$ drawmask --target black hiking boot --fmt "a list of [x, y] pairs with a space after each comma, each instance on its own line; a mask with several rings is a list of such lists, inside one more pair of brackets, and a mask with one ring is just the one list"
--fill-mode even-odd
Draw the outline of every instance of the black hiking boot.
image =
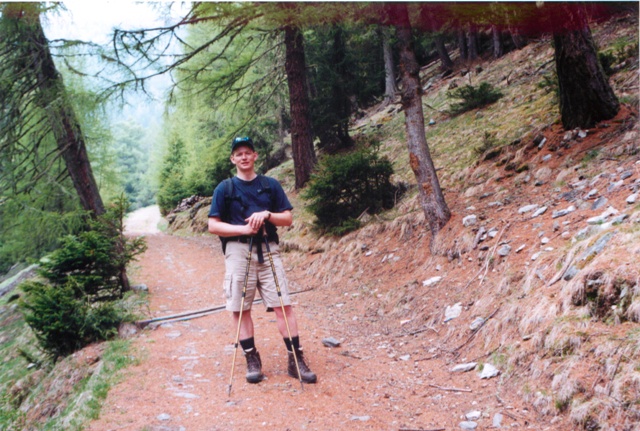
[[258, 383], [263, 380], [264, 376], [261, 371], [262, 366], [260, 356], [256, 349], [252, 349], [252, 351], [248, 352], [244, 352], [247, 363], [247, 369], [246, 378], [247, 382], [252, 383]]
[[[296, 350], [296, 356], [298, 364], [300, 371], [300, 379], [305, 383], [316, 383], [317, 379], [316, 374], [312, 372], [306, 363], [304, 359], [303, 350]], [[293, 352], [288, 352], [288, 373], [291, 377], [298, 378], [298, 374], [295, 360]]]

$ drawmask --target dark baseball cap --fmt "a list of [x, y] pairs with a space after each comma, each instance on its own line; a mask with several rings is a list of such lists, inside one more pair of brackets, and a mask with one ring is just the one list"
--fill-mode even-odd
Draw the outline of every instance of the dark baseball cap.
[[242, 146], [246, 146], [251, 148], [251, 150], [255, 152], [254, 144], [253, 143], [252, 139], [249, 137], [237, 137], [233, 139], [231, 146], [231, 153], [233, 153], [238, 147]]

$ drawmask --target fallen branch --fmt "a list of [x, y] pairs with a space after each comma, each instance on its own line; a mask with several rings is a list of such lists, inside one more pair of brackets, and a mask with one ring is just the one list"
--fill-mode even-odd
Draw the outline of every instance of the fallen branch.
[[434, 388], [446, 391], [459, 392], [472, 392], [472, 390], [471, 389], [455, 388], [444, 387], [437, 385], [429, 384], [429, 386]]
[[409, 335], [409, 336], [418, 334], [424, 332], [428, 330], [431, 330], [438, 334], [439, 334], [439, 331], [431, 326], [427, 326], [410, 332], [404, 332], [401, 334], [397, 335], [397, 337], [405, 336]]

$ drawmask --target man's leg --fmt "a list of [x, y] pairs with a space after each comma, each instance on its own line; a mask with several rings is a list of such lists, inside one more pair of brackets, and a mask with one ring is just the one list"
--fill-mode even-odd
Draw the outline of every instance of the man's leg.
[[[299, 378], [305, 383], [316, 383], [317, 379], [316, 374], [311, 371], [305, 360], [302, 348], [299, 341], [297, 321], [292, 306], [288, 305], [283, 307], [275, 307], [274, 311], [276, 314], [278, 328], [282, 336], [288, 352], [288, 374], [295, 378]], [[288, 323], [289, 331], [287, 331], [286, 323]], [[298, 374], [298, 367], [300, 371], [300, 378]], [[285, 322], [285, 314], [288, 322]], [[289, 337], [290, 330], [291, 340]], [[294, 350], [296, 355], [294, 358]], [[282, 309], [284, 307], [284, 314]], [[296, 364], [296, 358], [298, 363]]]
[[[258, 383], [264, 379], [264, 375], [262, 373], [262, 367], [260, 355], [255, 346], [253, 321], [251, 315], [251, 310], [247, 310], [242, 312], [242, 320], [240, 324], [240, 338], [239, 342], [243, 350], [247, 364], [246, 380], [250, 383]], [[240, 312], [233, 312], [233, 320], [237, 328]]]

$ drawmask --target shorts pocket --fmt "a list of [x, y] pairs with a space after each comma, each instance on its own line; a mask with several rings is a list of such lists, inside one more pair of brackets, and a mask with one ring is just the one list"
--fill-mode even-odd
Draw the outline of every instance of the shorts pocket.
[[232, 288], [233, 278], [232, 274], [225, 274], [225, 275], [223, 283], [223, 291], [226, 298], [229, 299], [232, 297]]

